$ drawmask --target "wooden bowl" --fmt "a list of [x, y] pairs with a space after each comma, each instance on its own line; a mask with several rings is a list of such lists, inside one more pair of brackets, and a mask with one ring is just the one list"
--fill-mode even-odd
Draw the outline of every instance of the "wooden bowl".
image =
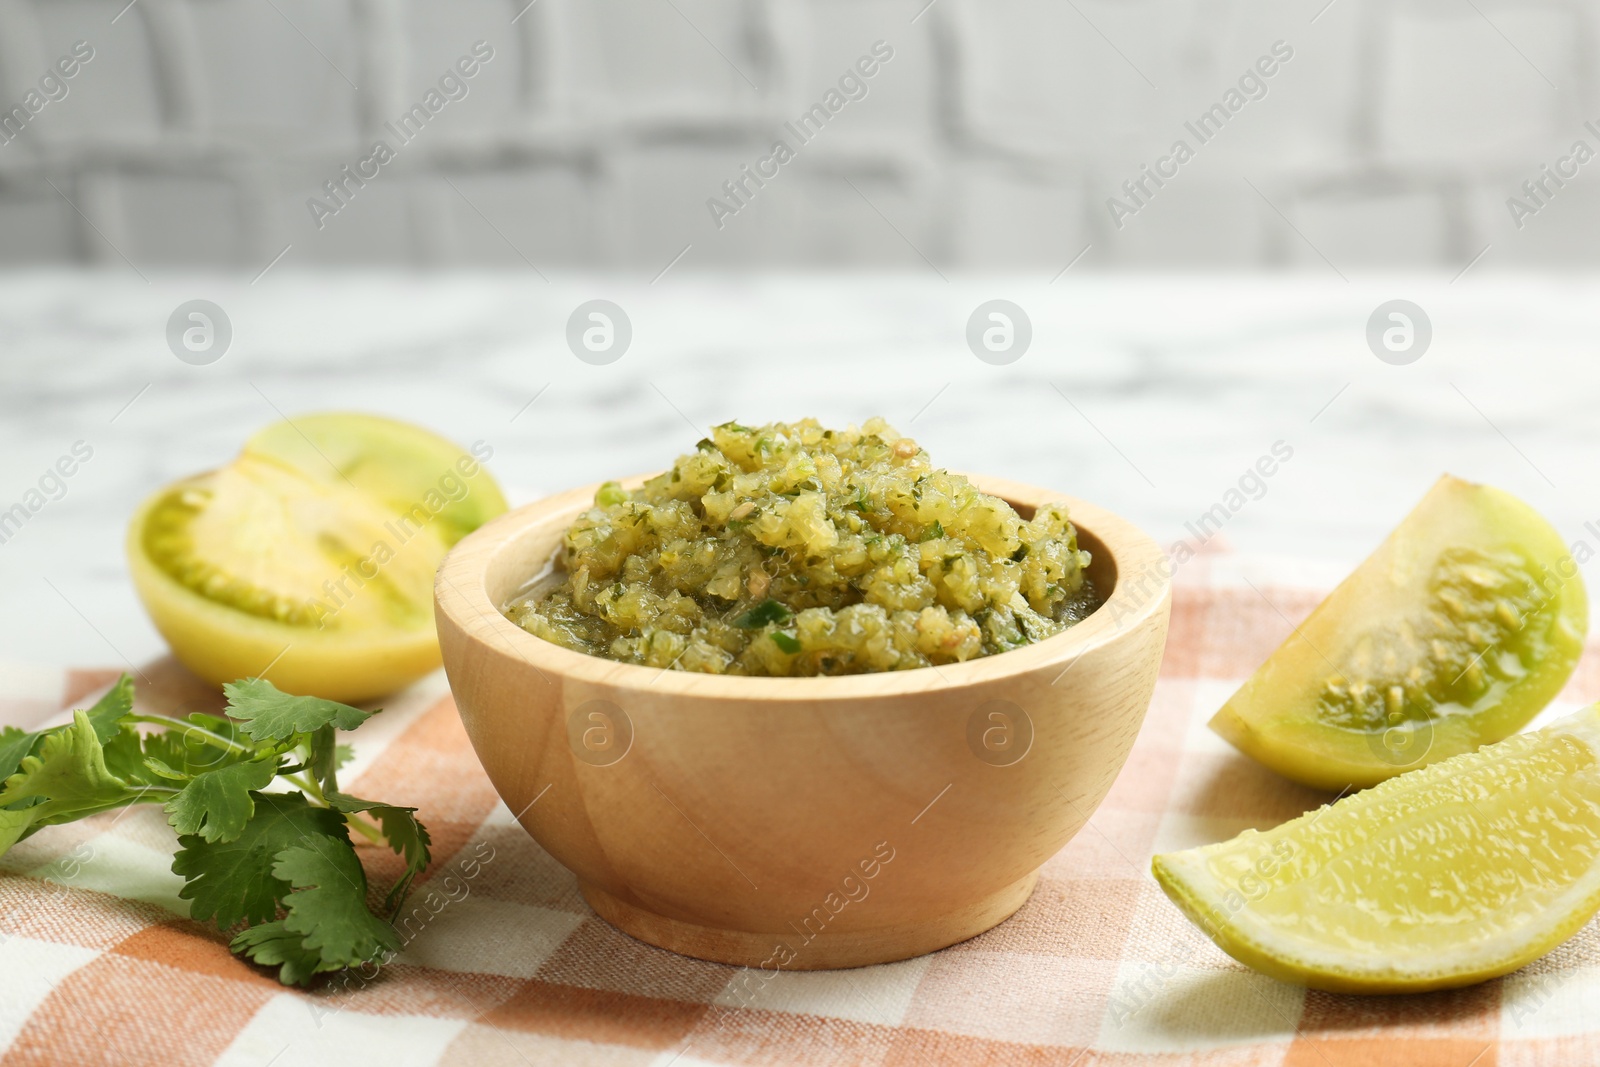
[[1090, 504], [1032, 487], [975, 477], [980, 488], [1010, 501], [1026, 518], [1045, 501], [1066, 501], [1105, 603], [1078, 626], [1026, 648], [939, 668], [822, 678], [730, 677], [628, 665], [571, 651], [522, 631], [499, 611], [521, 585], [547, 565], [574, 516], [592, 505], [596, 486], [562, 493], [501, 516], [461, 541], [441, 564], [436, 583], [436, 614], [444, 664], [465, 728], [496, 790], [527, 831], [578, 878], [583, 895], [601, 917], [640, 940], [689, 956], [770, 970], [859, 966], [908, 958], [972, 937], [1009, 917], [1028, 898], [1040, 867], [1082, 827], [1118, 775], [1145, 714], [1162, 658], [1170, 605], [1170, 568], [1159, 546], [1129, 522]]

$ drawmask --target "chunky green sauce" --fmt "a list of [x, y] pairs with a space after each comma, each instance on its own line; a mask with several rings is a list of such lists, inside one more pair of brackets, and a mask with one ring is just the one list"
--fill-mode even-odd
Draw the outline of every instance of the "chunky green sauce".
[[838, 675], [947, 664], [1004, 652], [1056, 634], [1091, 612], [1097, 603], [1065, 504], [1045, 504], [1026, 522], [1006, 501], [980, 492], [963, 477], [933, 467], [921, 448], [877, 418], [845, 430], [825, 430], [814, 420], [749, 427], [727, 422], [664, 473], [632, 493], [608, 482], [565, 534], [555, 574], [530, 584], [505, 609], [512, 621], [541, 638], [592, 655], [654, 667], [738, 675]]

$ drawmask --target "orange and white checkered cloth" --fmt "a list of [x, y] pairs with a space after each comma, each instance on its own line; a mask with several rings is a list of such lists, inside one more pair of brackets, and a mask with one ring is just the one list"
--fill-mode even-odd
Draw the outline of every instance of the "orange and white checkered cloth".
[[[1593, 923], [1548, 957], [1509, 977], [1460, 991], [1408, 997], [1357, 998], [1304, 991], [1253, 973], [1225, 956], [1181, 917], [1149, 876], [1150, 855], [1280, 823], [1331, 798], [1285, 781], [1231, 750], [1203, 726], [1211, 713], [1314, 605], [1338, 573], [1208, 552], [1178, 573], [1170, 640], [1151, 710], [1124, 772], [1088, 826], [1045, 867], [1035, 895], [1014, 917], [984, 935], [920, 959], [849, 971], [786, 973], [764, 984], [758, 1003], [732, 989], [738, 970], [662, 952], [615, 931], [588, 910], [572, 877], [516, 825], [477, 764], [440, 675], [419, 683], [353, 736], [358, 758], [345, 777], [353, 792], [418, 805], [434, 837], [435, 863], [412, 898], [430, 917], [411, 931], [405, 953], [380, 973], [296, 992], [230, 955], [217, 930], [191, 922], [169, 867], [175, 839], [154, 805], [42, 831], [0, 859], [0, 1065], [338, 1065], [751, 1064], [1307, 1064], [1473, 1065], [1600, 1063], [1600, 927]], [[0, 668], [0, 722], [36, 727], [69, 706], [84, 706], [119, 670]], [[139, 696], [146, 708], [177, 712], [215, 706], [215, 697], [166, 661], [144, 667]], [[1590, 653], [1549, 717], [1600, 698], [1600, 656]], [[374, 883], [383, 887], [397, 873], [390, 853], [363, 849]]]

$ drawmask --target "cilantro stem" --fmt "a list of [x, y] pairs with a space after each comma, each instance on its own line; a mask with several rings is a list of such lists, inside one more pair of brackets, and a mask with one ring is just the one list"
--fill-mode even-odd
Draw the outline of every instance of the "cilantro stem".
[[357, 813], [345, 813], [344, 817], [347, 825], [375, 844], [385, 844], [386, 840], [380, 829], [363, 818], [359, 817]]
[[[306, 774], [280, 774], [281, 778], [300, 788], [317, 806], [330, 807], [319, 783]], [[379, 827], [354, 812], [341, 812], [347, 825], [375, 844], [384, 844], [388, 841]]]
[[[131, 804], [160, 802], [167, 795], [175, 795], [182, 790], [175, 788], [151, 785], [146, 785], [139, 788], [125, 803]], [[160, 796], [146, 800], [146, 795], [152, 793], [162, 794]]]
[[305, 774], [290, 774], [280, 772], [279, 776], [285, 780], [298, 787], [316, 802], [320, 806], [329, 807], [319, 784]]
[[254, 753], [256, 750], [192, 723], [167, 717], [158, 716], [128, 715], [125, 720], [161, 726], [169, 730], [176, 730], [181, 727], [185, 732], [191, 731], [201, 735], [228, 751], [234, 753]]

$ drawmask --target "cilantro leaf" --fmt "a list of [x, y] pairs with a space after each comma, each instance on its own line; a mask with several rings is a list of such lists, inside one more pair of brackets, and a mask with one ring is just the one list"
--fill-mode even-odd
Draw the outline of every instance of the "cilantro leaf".
[[208, 842], [198, 834], [181, 837], [171, 870], [187, 881], [178, 896], [191, 901], [191, 916], [198, 921], [214, 920], [220, 928], [227, 929], [242, 921], [258, 922], [274, 918], [279, 900], [291, 887], [273, 875], [272, 869], [279, 851], [318, 837], [336, 838], [348, 844], [348, 834], [340, 814], [329, 809], [311, 806], [300, 793], [270, 794], [253, 795], [254, 811], [239, 836], [229, 842]]
[[199, 774], [190, 780], [165, 806], [171, 826], [181, 835], [199, 834], [206, 842], [230, 841], [239, 837], [254, 812], [253, 792], [270, 784], [277, 774], [277, 759], [238, 762]]
[[[98, 739], [103, 745], [114, 738], [120, 731], [120, 719], [131, 712], [133, 701], [133, 685], [131, 677], [125, 674], [86, 713]], [[6, 727], [0, 731], [0, 782], [15, 773], [24, 757], [34, 752], [40, 739], [50, 734], [60, 732], [70, 727], [64, 726], [45, 731], [25, 732], [15, 727]]]
[[284, 694], [265, 679], [248, 679], [224, 685], [231, 714], [240, 721], [245, 734], [254, 741], [283, 740], [296, 733], [310, 733], [330, 724], [341, 730], [354, 730], [373, 714], [351, 706], [312, 696], [295, 696]]
[[0, 782], [15, 773], [22, 759], [33, 751], [35, 744], [43, 734], [38, 732], [26, 732], [16, 727], [9, 726], [0, 731]]
[[232, 939], [229, 947], [232, 952], [246, 956], [258, 964], [269, 966], [279, 966], [279, 981], [286, 985], [307, 985], [315, 974], [340, 969], [341, 964], [324, 959], [317, 951], [305, 947], [302, 936], [288, 931], [280, 919], [247, 928]]
[[120, 731], [122, 718], [132, 712], [134, 698], [134, 688], [131, 676], [124, 674], [86, 713], [100, 742], [104, 744], [110, 740]]
[[770, 623], [785, 624], [794, 616], [791, 610], [779, 601], [769, 598], [732, 620], [732, 625], [741, 629], [757, 629]]
[[[204, 768], [191, 768], [189, 764], [189, 753], [183, 739], [168, 729], [146, 735], [142, 738], [141, 757], [146, 769], [153, 763], [172, 772], [175, 777], [186, 780]], [[171, 777], [162, 773], [161, 777]]]
[[385, 908], [392, 913], [398, 909], [415, 877], [429, 866], [431, 837], [425, 826], [415, 816], [416, 808], [398, 806], [363, 799], [329, 790], [324, 797], [335, 810], [348, 814], [366, 812], [378, 820], [389, 847], [406, 861], [407, 869], [386, 897]]
[[145, 758], [138, 732], [130, 725], [125, 726], [113, 724], [112, 730], [104, 734], [98, 734], [104, 761], [109, 772], [129, 784], [165, 784], [159, 779], [153, 779], [144, 762]]
[[[122, 738], [133, 733], [119, 721], [132, 711], [133, 687], [131, 678], [125, 674], [88, 711], [75, 712], [74, 723], [43, 731], [26, 732], [10, 726], [0, 731], [0, 782], [7, 786], [0, 794], [0, 804], [11, 805], [32, 798], [31, 808], [41, 807], [41, 801], [55, 801], [50, 811], [29, 811], [29, 824], [44, 825], [78, 818], [128, 802], [132, 795], [117, 798], [142, 776], [123, 773], [130, 769], [122, 757], [129, 743]], [[23, 770], [24, 759], [44, 757], [46, 739], [66, 735], [77, 729], [77, 715], [85, 717], [94, 740], [92, 744], [86, 735], [51, 744], [51, 767], [38, 767], [26, 785], [19, 782], [16, 789], [44, 790], [26, 794], [11, 789], [9, 780]], [[84, 760], [95, 780], [87, 785], [91, 793], [101, 789], [102, 799], [77, 810], [84, 797], [73, 800], [63, 793], [75, 761]], [[16, 842], [0, 828], [1, 854]], [[115, 787], [105, 782], [101, 773], [119, 781]], [[138, 745], [136, 738], [131, 743], [136, 753]], [[19, 836], [27, 836], [28, 828], [24, 827]]]
[[85, 711], [75, 711], [73, 724], [45, 734], [36, 755], [24, 756], [17, 771], [0, 786], [0, 807], [15, 807], [23, 801], [36, 801], [24, 809], [32, 824], [18, 835], [25, 836], [32, 828], [72, 820], [130, 803], [141, 795], [106, 767], [103, 749]]
[[282, 923], [286, 931], [303, 935], [303, 947], [317, 951], [323, 961], [339, 966], [352, 966], [372, 960], [385, 951], [398, 952], [401, 944], [394, 928], [371, 913], [366, 906], [367, 883], [364, 870], [348, 838], [340, 840], [325, 836], [280, 851], [272, 871], [277, 879], [289, 882], [295, 889], [282, 900], [287, 913]]
[[144, 761], [146, 770], [158, 777], [166, 780], [184, 782], [189, 780], [190, 776], [172, 767], [157, 757], [146, 757]]
[[29, 808], [15, 809], [0, 808], [0, 854], [7, 850], [29, 832], [33, 824], [33, 818]]

